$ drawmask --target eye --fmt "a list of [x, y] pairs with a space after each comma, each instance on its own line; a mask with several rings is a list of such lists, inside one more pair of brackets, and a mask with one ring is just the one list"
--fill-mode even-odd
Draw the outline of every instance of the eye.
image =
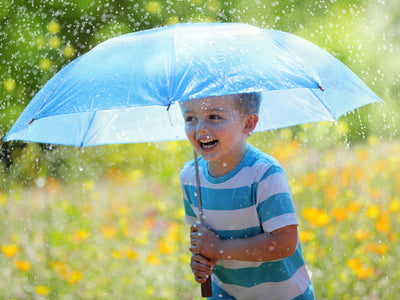
[[186, 118], [185, 116], [185, 122], [190, 123], [190, 122], [194, 122], [195, 121], [195, 117], [191, 116], [187, 116]]
[[209, 119], [212, 120], [220, 120], [224, 119], [220, 116], [215, 114], [213, 114], [209, 116]]

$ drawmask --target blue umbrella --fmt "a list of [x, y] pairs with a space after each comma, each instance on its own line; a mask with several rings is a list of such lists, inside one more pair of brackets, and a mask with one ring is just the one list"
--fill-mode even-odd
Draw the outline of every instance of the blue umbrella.
[[260, 112], [260, 120], [255, 131], [261, 131], [312, 122], [336, 119], [345, 113], [366, 104], [381, 101], [356, 75], [337, 59], [320, 48], [297, 36], [279, 31], [263, 29], [245, 24], [226, 23], [181, 24], [127, 34], [106, 41], [74, 60], [51, 78], [35, 96], [6, 136], [4, 141], [19, 140], [46, 143], [72, 145], [82, 147], [106, 144], [177, 140], [185, 139], [184, 124], [178, 102], [201, 97], [261, 91], [263, 100]]
[[[336, 119], [347, 112], [364, 105], [381, 101], [357, 76], [337, 59], [313, 44], [297, 36], [279, 31], [263, 29], [245, 24], [224, 23], [212, 24], [181, 24], [122, 35], [104, 42], [70, 63], [49, 80], [35, 96], [6, 136], [4, 141], [19, 140], [46, 143], [72, 145], [80, 147], [108, 144], [176, 140], [185, 139], [183, 118], [177, 103], [196, 98], [261, 91], [263, 100], [260, 110], [260, 120], [255, 131], [262, 131], [305, 123]], [[210, 295], [210, 281], [202, 286], [202, 296]], [[200, 221], [202, 215], [200, 190], [198, 187], [198, 202]]]

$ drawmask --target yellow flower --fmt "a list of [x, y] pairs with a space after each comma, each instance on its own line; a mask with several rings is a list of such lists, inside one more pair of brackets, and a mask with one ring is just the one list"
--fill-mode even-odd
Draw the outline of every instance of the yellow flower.
[[44, 286], [38, 285], [40, 286], [35, 286], [35, 288], [34, 288], [36, 293], [42, 296], [44, 296], [50, 293], [50, 288], [46, 287], [48, 286]]
[[7, 92], [11, 92], [15, 89], [16, 85], [16, 81], [13, 78], [9, 78], [5, 80], [4, 84], [4, 88]]
[[52, 49], [56, 49], [60, 47], [61, 43], [60, 39], [58, 37], [54, 36], [55, 37], [51, 37], [49, 41], [49, 45]]
[[338, 121], [335, 127], [336, 132], [340, 135], [346, 135], [349, 131], [349, 126], [347, 122], [343, 121]]
[[148, 255], [147, 260], [148, 263], [153, 265], [158, 266], [162, 264], [162, 262], [159, 257], [158, 257], [156, 253], [153, 252]]
[[167, 25], [171, 25], [179, 23], [179, 18], [176, 16], [172, 16], [168, 18], [167, 17], [166, 23]]
[[39, 67], [44, 71], [46, 71], [50, 69], [52, 65], [52, 63], [50, 59], [46, 58], [42, 59], [39, 63]]
[[86, 240], [89, 236], [89, 234], [86, 230], [82, 230], [80, 229], [76, 231], [75, 230], [74, 236], [76, 241], [78, 242], [82, 242]]
[[111, 252], [112, 257], [119, 260], [123, 258], [122, 254], [119, 250], [115, 249], [112, 249]]
[[4, 255], [8, 257], [12, 257], [15, 256], [19, 249], [18, 248], [16, 245], [3, 245], [2, 244], [1, 249]]
[[26, 272], [31, 270], [31, 265], [28, 261], [22, 260], [14, 260], [14, 265], [19, 269], [22, 271], [26, 271]]
[[64, 49], [63, 53], [65, 57], [66, 56], [68, 58], [69, 58], [73, 56], [75, 52], [75, 48], [73, 46], [69, 45], [67, 45]]
[[73, 285], [79, 283], [84, 277], [82, 272], [78, 271], [72, 271], [67, 274], [64, 279], [70, 284]]
[[47, 28], [48, 32], [52, 34], [55, 34], [59, 32], [61, 27], [59, 23], [55, 21], [50, 21], [52, 22], [48, 23]]
[[367, 212], [366, 210], [367, 215], [370, 219], [374, 219], [378, 218], [378, 217], [380, 213], [380, 209], [378, 205], [369, 205], [367, 208]]
[[357, 229], [359, 230], [355, 231], [354, 235], [356, 239], [360, 242], [364, 241], [369, 235], [369, 232], [365, 229]]
[[147, 9], [145, 10], [151, 14], [156, 14], [160, 12], [161, 12], [162, 6], [158, 1], [151, 1], [147, 3], [145, 8]]
[[130, 260], [135, 261], [133, 260], [137, 260], [138, 255], [137, 252], [136, 252], [131, 248], [128, 247], [124, 249], [124, 253], [126, 257]]
[[220, 2], [217, 0], [208, 0], [206, 4], [206, 7], [209, 11], [214, 12], [218, 12], [220, 9]]
[[389, 205], [388, 211], [391, 212], [396, 212], [400, 210], [400, 201], [397, 197], [393, 197], [390, 202]]
[[379, 142], [379, 137], [376, 136], [376, 135], [372, 135], [368, 137], [367, 141], [370, 146], [376, 146]]

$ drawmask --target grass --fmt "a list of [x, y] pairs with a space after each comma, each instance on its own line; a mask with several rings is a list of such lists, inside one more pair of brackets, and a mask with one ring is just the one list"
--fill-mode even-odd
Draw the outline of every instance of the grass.
[[[51, 167], [45, 165], [58, 160], [48, 151], [43, 158], [34, 146], [21, 155], [25, 159], [14, 167], [20, 169], [25, 163], [26, 178], [30, 178], [30, 184], [21, 184], [20, 177], [7, 175], [8, 189], [0, 193], [0, 299], [200, 299], [200, 288], [193, 280], [189, 265], [190, 255], [188, 248], [188, 226], [184, 224], [178, 173], [184, 161], [190, 159], [191, 151], [186, 143], [171, 142], [158, 145], [138, 145], [125, 148], [109, 147], [100, 154], [101, 159], [93, 157], [93, 149], [74, 156], [76, 165], [69, 170], [75, 179], [52, 175]], [[400, 142], [382, 143], [374, 136], [365, 143], [349, 146], [342, 142], [335, 146], [319, 148], [299, 142], [298, 136], [286, 132], [283, 137], [267, 143], [256, 137], [252, 137], [252, 143], [279, 159], [287, 172], [299, 221], [299, 228], [303, 251], [315, 288], [317, 299], [397, 299], [400, 294], [399, 282], [400, 273], [395, 259], [400, 256], [399, 238], [400, 204]], [[140, 161], [133, 159], [134, 153], [142, 153]], [[31, 164], [39, 158], [39, 163], [33, 169]]]

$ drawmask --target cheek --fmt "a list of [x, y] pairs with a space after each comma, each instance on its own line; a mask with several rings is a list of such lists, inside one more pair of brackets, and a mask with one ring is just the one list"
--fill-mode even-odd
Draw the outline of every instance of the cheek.
[[194, 130], [192, 126], [190, 126], [186, 125], [185, 128], [185, 132], [188, 139], [191, 139], [192, 135], [193, 137]]

